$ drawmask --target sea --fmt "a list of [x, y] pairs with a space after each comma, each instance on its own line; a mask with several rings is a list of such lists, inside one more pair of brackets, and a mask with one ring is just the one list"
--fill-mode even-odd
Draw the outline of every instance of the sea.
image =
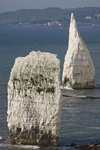
[[[28, 28], [24, 27], [23, 28], [11, 27], [13, 28], [7, 27], [0, 27], [0, 150], [29, 150], [33, 149], [46, 150], [74, 150], [76, 149], [70, 146], [73, 143], [77, 145], [84, 145], [100, 143], [100, 28], [78, 28], [80, 34], [88, 49], [94, 64], [96, 73], [95, 78], [95, 88], [90, 90], [80, 90], [66, 89], [62, 89], [62, 95], [69, 95], [73, 97], [63, 97], [61, 112], [61, 128], [59, 136], [59, 145], [62, 147], [43, 147], [28, 145], [10, 145], [8, 142], [8, 137], [9, 133], [7, 123], [7, 110], [8, 106], [7, 93], [7, 86], [9, 79], [11, 70], [17, 57], [23, 57], [27, 55], [32, 51], [50, 52], [58, 55], [56, 56], [61, 60], [60, 69], [61, 67], [60, 79], [62, 78], [62, 74], [63, 68], [64, 58], [68, 48], [69, 28], [31, 28], [33, 27]], [[92, 97], [93, 98], [89, 98], [89, 96]]]

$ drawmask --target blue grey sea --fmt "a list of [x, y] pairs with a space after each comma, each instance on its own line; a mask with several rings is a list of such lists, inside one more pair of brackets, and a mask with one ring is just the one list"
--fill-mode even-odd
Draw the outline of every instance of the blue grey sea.
[[[56, 150], [73, 150], [75, 149], [69, 145], [73, 143], [77, 145], [85, 145], [99, 143], [100, 141], [100, 99], [96, 99], [95, 97], [100, 97], [100, 28], [79, 28], [79, 31], [89, 51], [95, 67], [96, 72], [95, 81], [95, 88], [91, 90], [62, 90], [62, 94], [67, 95], [74, 95], [74, 97], [63, 97], [62, 107], [61, 112], [61, 128], [59, 136], [59, 145], [62, 146], [57, 148], [53, 147], [49, 147], [43, 148], [31, 146], [26, 146], [20, 145], [22, 146], [11, 145], [7, 143], [8, 137], [9, 131], [8, 133], [7, 120], [7, 84], [10, 76], [11, 68], [13, 67], [14, 63], [16, 57], [23, 57], [27, 55], [32, 51], [37, 51], [39, 50], [43, 52], [49, 52], [53, 53], [57, 55], [61, 62], [61, 76], [62, 78], [62, 73], [65, 54], [66, 54], [68, 46], [68, 42], [69, 30], [68, 28], [18, 28], [0, 27], [0, 150], [21, 150], [25, 149], [29, 150], [34, 149], [47, 150], [45, 149]], [[90, 96], [94, 97], [93, 99], [85, 98], [85, 99], [79, 96]]]

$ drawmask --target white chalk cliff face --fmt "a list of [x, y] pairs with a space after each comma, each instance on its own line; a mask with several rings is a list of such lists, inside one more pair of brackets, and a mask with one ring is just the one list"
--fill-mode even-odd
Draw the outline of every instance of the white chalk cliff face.
[[56, 58], [58, 57], [56, 55], [48, 53], [38, 52], [33, 51], [29, 55], [25, 57], [21, 57], [17, 58], [11, 72], [10, 79], [8, 83], [8, 116], [7, 121], [8, 119], [9, 135], [9, 143], [18, 144], [43, 144], [56, 145], [58, 144], [59, 134], [61, 122], [61, 108], [62, 100], [60, 86], [60, 60]]
[[65, 56], [65, 60], [63, 68], [62, 85], [65, 86], [71, 87], [75, 89], [88, 88], [92, 88], [94, 87], [95, 79], [95, 69], [91, 58], [89, 52], [80, 35], [78, 31], [76, 22], [74, 16], [73, 12], [71, 15], [71, 20], [69, 34], [69, 44], [67, 52]]

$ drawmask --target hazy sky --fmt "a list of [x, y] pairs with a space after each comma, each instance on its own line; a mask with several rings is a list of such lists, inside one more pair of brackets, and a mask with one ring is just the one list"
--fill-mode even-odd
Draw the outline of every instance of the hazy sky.
[[100, 7], [100, 0], [0, 0], [0, 12], [12, 11], [22, 9], [35, 9], [39, 8], [38, 9], [42, 8], [53, 7], [68, 8], [84, 7]]

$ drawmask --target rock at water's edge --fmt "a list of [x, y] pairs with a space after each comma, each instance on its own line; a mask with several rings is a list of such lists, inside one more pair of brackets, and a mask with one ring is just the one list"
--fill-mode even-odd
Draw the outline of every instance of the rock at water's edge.
[[78, 31], [76, 22], [74, 16], [73, 12], [71, 15], [71, 20], [69, 34], [69, 43], [68, 50], [65, 56], [65, 60], [63, 68], [63, 72], [62, 81], [63, 86], [73, 87], [71, 88], [75, 89], [90, 88], [92, 88], [94, 87], [95, 79], [95, 69], [91, 58], [89, 52], [80, 35]]
[[10, 79], [8, 83], [8, 118], [7, 118], [9, 130], [9, 143], [16, 144], [25, 144], [56, 145], [58, 144], [59, 134], [61, 122], [61, 108], [62, 100], [60, 86], [60, 61], [61, 60], [57, 59], [56, 55], [49, 53], [38, 52], [32, 51], [28, 56], [24, 57], [17, 58], [11, 72]]

